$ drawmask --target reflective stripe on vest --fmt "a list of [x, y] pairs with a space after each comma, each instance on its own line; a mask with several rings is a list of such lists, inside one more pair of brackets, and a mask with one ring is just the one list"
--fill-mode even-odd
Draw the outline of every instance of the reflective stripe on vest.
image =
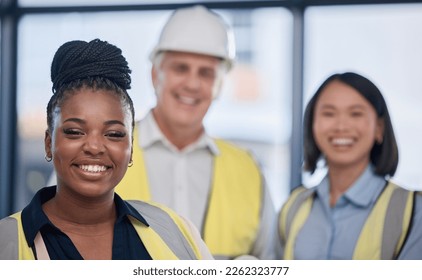
[[[151, 257], [153, 260], [197, 259], [201, 259], [201, 255], [189, 231], [179, 216], [167, 208], [138, 201], [128, 201], [145, 219], [149, 223], [150, 227], [145, 226], [144, 224], [129, 216], [129, 218]], [[21, 217], [21, 211], [3, 220], [0, 224], [0, 232], [4, 233], [6, 229], [9, 233], [0, 236], [0, 259], [17, 260], [34, 260], [35, 258], [31, 247], [27, 244], [22, 226]]]
[[27, 243], [22, 226], [21, 219], [21, 212], [18, 212], [4, 219], [0, 223], [0, 259], [5, 260], [34, 260], [35, 258], [32, 250]]
[[[399, 253], [404, 244], [411, 222], [414, 197], [413, 192], [401, 188], [391, 182], [389, 182], [372, 209], [362, 229], [355, 247], [353, 259], [377, 260], [382, 259], [396, 259]], [[315, 189], [308, 189], [304, 187], [299, 187], [293, 191], [290, 197], [283, 207], [279, 217], [279, 229], [280, 235], [285, 244], [284, 259], [294, 259], [294, 247], [297, 236], [300, 230], [303, 226], [310, 213], [314, 196]]]
[[[202, 236], [208, 248], [215, 258], [233, 258], [237, 256], [250, 253], [252, 249], [258, 230], [263, 197], [262, 180], [259, 170], [251, 156], [246, 152], [227, 142], [220, 140], [215, 140], [220, 151], [219, 155], [215, 157], [212, 187], [205, 221], [202, 230]], [[116, 188], [116, 192], [124, 199], [133, 199], [147, 201], [151, 198], [145, 165], [142, 151], [138, 144], [133, 146], [133, 167], [129, 168], [123, 179]], [[134, 129], [134, 139], [138, 140], [138, 128]], [[238, 199], [240, 194], [243, 199]]]
[[[171, 210], [164, 206], [147, 203], [140, 201], [128, 201], [145, 219], [151, 227], [144, 226], [145, 225], [132, 217], [131, 220], [145, 246], [153, 259], [169, 260], [170, 259], [183, 259], [187, 260], [202, 259], [200, 251], [189, 231], [180, 217]], [[147, 240], [155, 242], [148, 242], [144, 241], [146, 236], [148, 236]], [[160, 250], [156, 250], [156, 248], [161, 248]]]
[[[280, 222], [280, 234], [285, 242], [284, 255], [284, 259], [293, 259], [294, 243], [297, 235], [304, 224], [310, 212], [312, 206], [313, 190], [308, 189], [301, 187], [294, 190], [290, 198], [283, 207], [280, 215], [281, 219]], [[281, 230], [282, 229], [286, 229], [285, 231]], [[286, 209], [290, 209], [289, 211]]]

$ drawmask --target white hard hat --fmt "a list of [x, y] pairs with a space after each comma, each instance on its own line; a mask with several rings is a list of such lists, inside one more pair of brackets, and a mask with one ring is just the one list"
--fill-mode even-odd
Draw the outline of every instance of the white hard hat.
[[163, 29], [157, 44], [150, 55], [151, 62], [157, 54], [162, 51], [178, 51], [202, 54], [218, 57], [226, 61], [229, 70], [234, 62], [235, 54], [235, 46], [234, 37], [231, 29], [223, 20], [220, 16], [204, 7], [199, 5], [191, 7], [178, 9], [174, 12], [165, 25]]

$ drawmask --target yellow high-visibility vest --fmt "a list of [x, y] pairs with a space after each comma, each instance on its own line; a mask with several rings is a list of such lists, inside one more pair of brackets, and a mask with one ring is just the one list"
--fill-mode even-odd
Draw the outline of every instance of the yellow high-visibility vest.
[[[261, 174], [258, 167], [250, 154], [234, 145], [222, 140], [215, 140], [220, 152], [214, 159], [214, 165], [212, 186], [206, 211], [206, 216], [201, 234], [211, 253], [217, 258], [233, 258], [240, 255], [249, 254], [252, 248], [258, 232], [263, 198], [263, 187]], [[129, 168], [122, 180], [116, 188], [116, 192], [124, 199], [134, 199], [147, 201], [151, 200], [151, 196], [142, 149], [137, 145], [133, 146], [133, 166]], [[134, 139], [138, 140], [138, 128], [134, 129]]]
[[[368, 217], [362, 229], [354, 250], [353, 259], [369, 260], [392, 259], [397, 258], [400, 251], [404, 244], [411, 222], [414, 199], [414, 192], [403, 189], [391, 182], [388, 182], [387, 186], [379, 197]], [[280, 237], [285, 245], [284, 252], [284, 259], [294, 259], [294, 248], [297, 236], [307, 219], [311, 211], [315, 192], [315, 189], [308, 189], [302, 186], [294, 190], [285, 204], [284, 204], [279, 216], [279, 229]]]
[[[165, 207], [139, 201], [129, 201], [130, 204], [142, 214], [145, 210], [149, 213], [148, 217], [145, 217], [150, 226], [146, 225], [134, 218], [129, 216], [131, 222], [148, 252], [153, 260], [202, 259], [199, 248], [181, 218], [172, 211]], [[10, 247], [6, 249], [12, 252], [0, 252], [0, 259], [11, 259], [15, 257], [20, 260], [36, 260], [32, 249], [28, 244], [26, 240], [22, 225], [21, 216], [21, 211], [8, 217], [7, 225], [3, 222], [3, 226], [7, 226], [8, 230], [14, 233], [12, 237], [8, 236]], [[166, 238], [169, 232], [174, 233], [173, 238]], [[10, 229], [13, 225], [14, 229]], [[160, 225], [156, 227], [153, 225]]]

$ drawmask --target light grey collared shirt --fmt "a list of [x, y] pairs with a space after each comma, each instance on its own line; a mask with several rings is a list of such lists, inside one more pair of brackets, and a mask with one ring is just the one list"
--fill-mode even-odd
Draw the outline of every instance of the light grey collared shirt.
[[213, 140], [208, 135], [204, 134], [195, 142], [186, 147], [182, 150], [178, 150], [173, 144], [168, 141], [159, 128], [151, 112], [139, 123], [139, 136], [138, 143], [144, 152], [145, 164], [147, 171], [152, 200], [168, 206], [183, 216], [189, 218], [198, 229], [201, 229], [203, 216], [205, 215], [205, 208], [207, 204], [207, 200], [211, 185], [213, 157], [219, 153], [218, 148]]
[[[368, 166], [364, 172], [350, 188], [341, 196], [332, 208], [329, 204], [329, 188], [330, 188], [328, 176], [326, 176], [316, 188], [316, 193], [311, 212], [302, 229], [298, 234], [294, 250], [295, 259], [352, 259], [355, 246], [363, 226], [378, 197], [386, 185], [386, 180], [373, 172], [372, 166]], [[399, 257], [401, 259], [422, 259], [422, 196], [418, 195], [416, 199], [416, 205], [412, 231]]]

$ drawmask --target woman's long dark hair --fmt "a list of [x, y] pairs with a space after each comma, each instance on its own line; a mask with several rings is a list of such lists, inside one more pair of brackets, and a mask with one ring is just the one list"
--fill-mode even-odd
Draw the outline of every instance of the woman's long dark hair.
[[339, 74], [335, 74], [327, 78], [318, 89], [307, 105], [304, 116], [304, 169], [312, 173], [316, 170], [318, 160], [320, 159], [322, 153], [318, 147], [314, 138], [313, 132], [314, 112], [316, 104], [321, 93], [327, 85], [334, 81], [339, 81], [353, 88], [360, 94], [372, 105], [376, 112], [378, 118], [383, 120], [384, 124], [384, 133], [382, 143], [374, 143], [370, 156], [371, 163], [375, 166], [375, 173], [382, 176], [393, 176], [397, 170], [399, 155], [395, 135], [386, 103], [379, 89], [368, 79], [358, 74], [350, 72]]

